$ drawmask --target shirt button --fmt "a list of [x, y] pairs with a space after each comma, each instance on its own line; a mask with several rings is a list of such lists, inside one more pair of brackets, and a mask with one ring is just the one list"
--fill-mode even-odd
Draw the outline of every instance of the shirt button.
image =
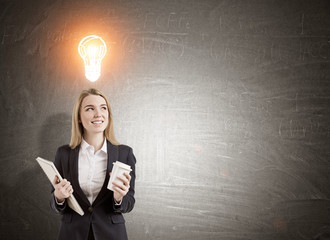
[[91, 214], [93, 211], [93, 207], [89, 207], [88, 210]]

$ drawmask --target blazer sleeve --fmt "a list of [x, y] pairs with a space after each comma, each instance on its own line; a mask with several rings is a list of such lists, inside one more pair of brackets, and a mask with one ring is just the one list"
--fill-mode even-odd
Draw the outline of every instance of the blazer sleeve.
[[[50, 205], [51, 209], [56, 213], [61, 214], [63, 214], [67, 208], [67, 202], [66, 199], [63, 205], [61, 205], [57, 204], [55, 198], [54, 192], [55, 190], [53, 186], [52, 187], [51, 192]], [[56, 153], [55, 158], [54, 164], [58, 170], [62, 177], [63, 175], [63, 170], [61, 160], [61, 148], [59, 148]]]
[[130, 174], [131, 176], [130, 184], [130, 188], [127, 194], [124, 196], [120, 205], [115, 205], [114, 201], [113, 203], [114, 211], [117, 212], [123, 213], [127, 213], [131, 211], [134, 208], [135, 200], [134, 196], [135, 192], [135, 185], [136, 173], [135, 169], [136, 159], [133, 153], [132, 147], [131, 149], [130, 147], [127, 156], [127, 164], [131, 166], [132, 170]]

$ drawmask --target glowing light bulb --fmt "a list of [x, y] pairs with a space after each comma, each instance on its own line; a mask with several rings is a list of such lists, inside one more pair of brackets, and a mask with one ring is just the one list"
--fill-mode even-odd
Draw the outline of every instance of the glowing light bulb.
[[102, 38], [95, 35], [91, 35], [86, 37], [81, 40], [78, 46], [78, 51], [81, 57], [83, 58], [85, 66], [85, 75], [88, 80], [92, 82], [95, 82], [100, 77], [101, 73], [101, 62], [105, 55], [107, 51], [107, 48], [105, 43]]

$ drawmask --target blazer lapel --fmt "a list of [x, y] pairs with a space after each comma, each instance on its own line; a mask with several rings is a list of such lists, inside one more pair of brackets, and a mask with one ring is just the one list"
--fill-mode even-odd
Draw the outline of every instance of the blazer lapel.
[[97, 197], [93, 203], [92, 205], [95, 206], [98, 202], [102, 200], [102, 199], [110, 190], [107, 189], [107, 186], [110, 178], [109, 173], [112, 171], [113, 163], [118, 160], [118, 146], [112, 145], [108, 140], [107, 142], [107, 170], [105, 180], [103, 185]]
[[89, 201], [84, 193], [81, 188], [79, 183], [78, 174], [78, 162], [79, 152], [80, 146], [77, 146], [75, 149], [71, 150], [69, 162], [70, 167], [71, 183], [74, 190], [74, 192], [73, 193], [76, 198], [78, 197], [84, 201], [89, 207], [90, 205]]

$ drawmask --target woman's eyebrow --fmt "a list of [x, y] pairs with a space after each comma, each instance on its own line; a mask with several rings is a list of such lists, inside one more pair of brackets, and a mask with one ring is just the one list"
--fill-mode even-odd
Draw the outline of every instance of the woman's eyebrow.
[[[84, 106], [84, 108], [89, 107], [93, 107], [95, 106], [91, 104], [87, 104], [89, 105]], [[100, 106], [107, 106], [107, 104], [100, 104]]]
[[84, 107], [84, 108], [89, 107], [93, 107], [95, 106], [90, 104], [85, 106]]

